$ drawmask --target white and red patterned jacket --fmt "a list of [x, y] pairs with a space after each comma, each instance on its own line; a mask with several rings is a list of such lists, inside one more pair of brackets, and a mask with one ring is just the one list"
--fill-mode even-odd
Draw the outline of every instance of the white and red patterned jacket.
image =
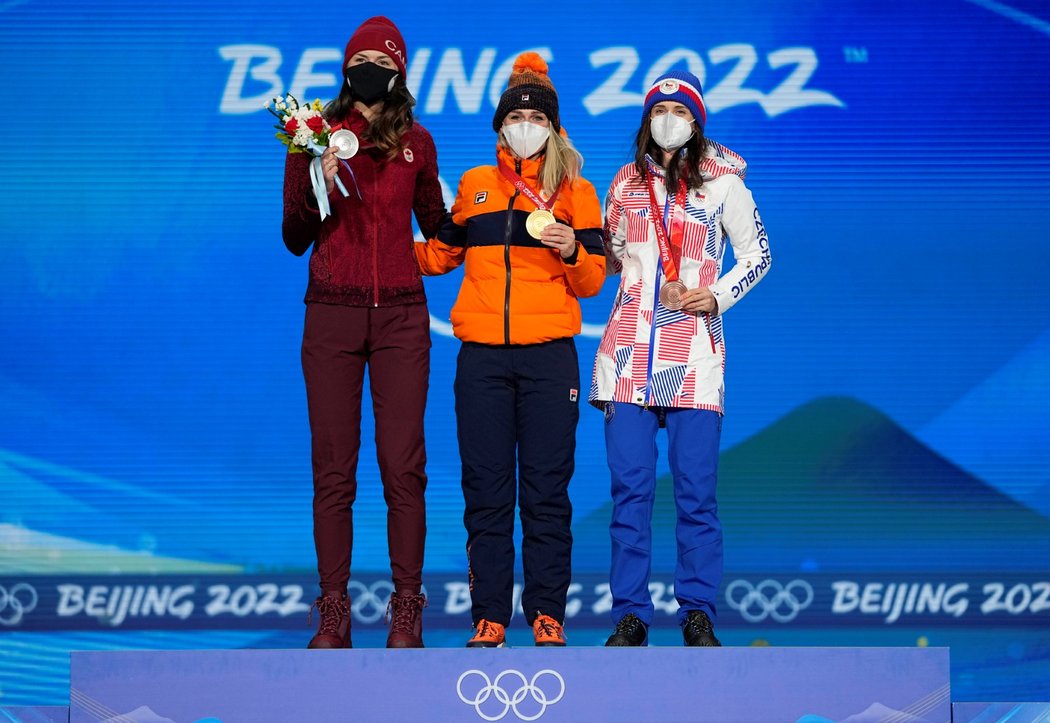
[[[679, 274], [687, 288], [709, 287], [718, 303], [718, 313], [697, 315], [669, 310], [659, 303], [659, 289], [664, 280], [656, 231], [650, 218], [648, 189], [633, 163], [623, 167], [612, 182], [606, 199], [605, 248], [609, 273], [621, 273], [621, 283], [597, 353], [589, 401], [597, 406], [613, 401], [660, 407], [679, 407], [724, 412], [724, 370], [725, 354], [721, 316], [767, 274], [771, 261], [767, 235], [750, 191], [742, 182], [747, 167], [742, 157], [711, 141], [703, 164], [702, 188], [688, 191]], [[649, 170], [654, 174], [657, 206], [663, 210], [667, 196], [661, 168], [649, 159]], [[721, 275], [726, 239], [732, 244], [736, 265]]]

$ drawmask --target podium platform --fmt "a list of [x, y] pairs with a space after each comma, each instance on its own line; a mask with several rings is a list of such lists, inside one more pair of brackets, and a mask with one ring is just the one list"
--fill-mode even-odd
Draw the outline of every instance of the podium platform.
[[7, 706], [0, 708], [0, 721], [7, 723], [67, 723], [69, 719], [69, 710], [67, 706]]
[[951, 719], [948, 648], [739, 648], [704, 649], [668, 648], [462, 649], [398, 650], [369, 649], [324, 651], [275, 650], [88, 652], [71, 654], [70, 722], [77, 723], [108, 721], [124, 723], [264, 723], [268, 721], [602, 721], [718, 721], [823, 723], [880, 721], [948, 723]]
[[953, 703], [953, 723], [1045, 723], [1050, 720], [1050, 702], [1000, 702], [996, 703], [970, 702], [968, 703]]

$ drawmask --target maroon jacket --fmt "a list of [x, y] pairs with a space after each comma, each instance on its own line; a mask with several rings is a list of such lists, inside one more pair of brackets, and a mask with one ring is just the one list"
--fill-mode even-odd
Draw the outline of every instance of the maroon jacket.
[[[424, 238], [434, 237], [446, 214], [438, 178], [436, 150], [430, 134], [416, 122], [403, 136], [404, 152], [391, 159], [373, 147], [363, 149], [348, 161], [354, 177], [341, 167], [338, 175], [350, 194], [345, 199], [337, 189], [328, 196], [333, 213], [322, 223], [312, 191], [308, 167], [312, 157], [309, 153], [289, 154], [285, 163], [283, 237], [286, 248], [299, 257], [314, 243], [309, 266], [309, 280], [305, 301], [354, 306], [392, 306], [426, 301], [413, 249], [413, 236], [410, 212], [414, 212]], [[357, 131], [364, 123], [357, 110], [346, 124]]]

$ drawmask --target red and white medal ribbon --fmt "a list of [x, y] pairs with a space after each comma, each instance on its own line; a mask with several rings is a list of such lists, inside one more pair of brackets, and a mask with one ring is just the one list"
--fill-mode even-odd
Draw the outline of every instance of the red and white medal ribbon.
[[548, 200], [544, 201], [540, 195], [526, 183], [519, 175], [501, 162], [497, 165], [502, 175], [515, 186], [517, 190], [535, 204], [537, 208], [528, 215], [525, 225], [528, 233], [537, 240], [541, 239], [543, 228], [557, 221], [552, 211], [561, 188], [560, 186]]
[[664, 214], [660, 213], [655, 194], [655, 181], [652, 173], [647, 173], [646, 178], [649, 201], [650, 213], [655, 229], [666, 283], [660, 288], [660, 301], [668, 309], [679, 310], [683, 307], [679, 297], [688, 289], [679, 279], [679, 272], [675, 254], [680, 259], [685, 220], [685, 208], [687, 188], [683, 179], [679, 181], [678, 190], [667, 214], [670, 218], [670, 238], [668, 238], [668, 231], [664, 224]]
[[501, 173], [507, 180], [511, 182], [520, 193], [525, 196], [536, 205], [538, 209], [549, 211], [553, 209], [561, 188], [557, 189], [548, 200], [544, 201], [540, 195], [524, 181], [521, 176], [503, 162], [499, 162], [498, 167]]

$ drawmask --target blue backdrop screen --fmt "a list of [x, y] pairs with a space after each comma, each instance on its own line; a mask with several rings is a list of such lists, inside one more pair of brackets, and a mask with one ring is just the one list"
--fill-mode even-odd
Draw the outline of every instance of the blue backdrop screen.
[[[872, 2], [734, 3], [666, 23], [638, 17], [628, 4], [572, 4], [520, 24], [498, 2], [451, 14], [434, 5], [369, 7], [396, 20], [409, 46], [409, 80], [420, 121], [436, 138], [442, 182], [453, 190], [465, 169], [494, 160], [491, 117], [515, 55], [530, 48], [548, 58], [566, 129], [586, 159], [584, 174], [603, 194], [616, 170], [629, 159], [644, 88], [667, 68], [688, 68], [702, 79], [709, 111], [707, 134], [748, 159], [748, 182], [764, 215], [774, 261], [772, 272], [727, 318], [727, 402], [720, 487], [729, 569], [790, 572], [1043, 572], [1050, 557], [1050, 446], [1043, 417], [1050, 406], [1050, 288], [1043, 279], [1050, 256], [1044, 232], [1050, 219], [1049, 18], [1043, 3], [938, 0], [909, 7]], [[6, 574], [275, 572], [311, 570], [309, 433], [299, 359], [307, 260], [288, 255], [280, 239], [283, 155], [263, 106], [277, 93], [327, 100], [337, 92], [343, 44], [367, 12], [357, 6], [309, 17], [286, 4], [251, 2], [151, 4], [59, 1], [0, 3], [0, 62], [4, 68], [8, 137], [0, 189], [0, 346], [0, 571]], [[450, 334], [448, 314], [463, 274], [457, 272], [426, 281], [434, 332], [428, 432], [428, 573], [464, 574], [465, 558], [451, 379], [459, 343]], [[573, 496], [577, 571], [598, 574], [607, 568], [608, 481], [599, 411], [583, 409]], [[386, 570], [385, 515], [373, 447], [361, 454], [354, 570]], [[617, 285], [610, 279], [600, 297], [583, 301], [584, 332], [577, 341], [585, 380]], [[673, 513], [667, 487], [660, 487], [657, 569], [673, 567]]]

